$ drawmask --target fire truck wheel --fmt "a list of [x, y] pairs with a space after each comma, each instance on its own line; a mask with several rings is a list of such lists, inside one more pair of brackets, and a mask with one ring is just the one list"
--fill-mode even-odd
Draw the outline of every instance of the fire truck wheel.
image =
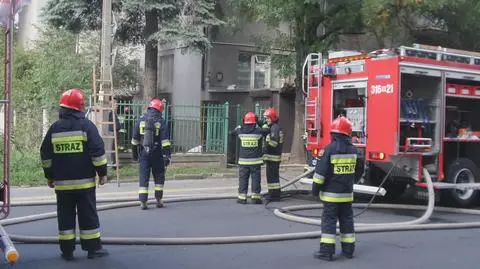
[[[480, 180], [479, 176], [479, 172], [477, 167], [475, 163], [468, 159], [464, 158], [459, 158], [451, 163], [448, 168], [447, 173], [447, 182], [452, 183], [474, 183]], [[471, 207], [477, 204], [479, 195], [479, 191], [470, 189], [468, 190], [453, 189], [445, 190], [446, 197], [448, 202], [456, 206], [465, 207]]]

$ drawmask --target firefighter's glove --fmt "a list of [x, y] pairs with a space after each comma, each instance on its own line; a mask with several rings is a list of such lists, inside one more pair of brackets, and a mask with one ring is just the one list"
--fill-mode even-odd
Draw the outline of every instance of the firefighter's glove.
[[132, 157], [133, 161], [137, 162], [139, 158], [138, 157], [138, 148], [137, 146], [133, 146], [132, 149]]
[[99, 177], [99, 185], [104, 185], [107, 181], [107, 176], [103, 176]]
[[48, 185], [50, 188], [54, 188], [55, 186], [55, 184], [53, 180], [48, 180]]
[[319, 197], [319, 194], [323, 186], [323, 185], [318, 184], [314, 182], [313, 184], [312, 182], [312, 196], [317, 197]]
[[163, 159], [164, 157], [164, 161], [165, 167], [169, 166], [171, 162], [171, 158], [168, 156], [164, 156]]

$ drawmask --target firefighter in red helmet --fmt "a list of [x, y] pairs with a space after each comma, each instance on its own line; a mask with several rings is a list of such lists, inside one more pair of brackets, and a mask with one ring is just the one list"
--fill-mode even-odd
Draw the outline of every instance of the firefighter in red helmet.
[[109, 254], [106, 250], [102, 248], [100, 237], [100, 226], [96, 208], [96, 187], [95, 178], [98, 174], [100, 186], [105, 183], [107, 174], [107, 159], [105, 155], [104, 143], [95, 125], [89, 120], [85, 118], [84, 107], [84, 98], [82, 92], [78, 89], [70, 89], [62, 94], [60, 101], [59, 119], [51, 125], [41, 145], [40, 152], [44, 174], [48, 181], [48, 186], [55, 189], [57, 204], [59, 236], [59, 243], [63, 258], [67, 260], [74, 260], [75, 238], [76, 240], [75, 225], [77, 211], [80, 233], [80, 241], [82, 249], [88, 252], [88, 258], [102, 257]]
[[238, 127], [229, 133], [233, 135], [237, 135], [240, 141], [239, 160], [238, 159], [239, 171], [239, 183], [237, 203], [243, 204], [247, 204], [247, 195], [250, 175], [252, 179], [251, 192], [252, 190], [251, 198], [254, 204], [262, 204], [261, 194], [261, 166], [264, 162], [262, 157], [263, 153], [262, 146], [263, 137], [268, 134], [269, 130], [258, 126], [258, 119], [254, 112], [249, 112], [245, 114], [242, 125]]
[[133, 145], [132, 149], [133, 157], [135, 161], [139, 160], [140, 179], [139, 180], [139, 189], [138, 193], [142, 211], [148, 209], [147, 203], [148, 197], [148, 190], [150, 174], [151, 172], [154, 178], [155, 190], [154, 194], [157, 202], [156, 206], [160, 208], [164, 206], [162, 201], [163, 195], [163, 190], [165, 179], [165, 168], [170, 164], [171, 154], [171, 145], [168, 125], [162, 115], [164, 108], [164, 103], [159, 99], [153, 99], [150, 102], [146, 113], [140, 117], [135, 126], [131, 143]]
[[353, 200], [353, 187], [354, 183], [363, 173], [363, 161], [357, 149], [352, 143], [351, 139], [352, 129], [352, 123], [345, 117], [342, 116], [335, 119], [331, 125], [331, 143], [326, 146], [316, 165], [313, 177], [312, 194], [319, 197], [324, 204], [321, 227], [322, 233], [320, 241], [320, 250], [315, 252], [314, 256], [319, 259], [326, 260], [332, 260], [335, 252], [336, 238], [336, 224], [338, 219], [340, 227], [340, 237], [342, 252], [347, 258], [352, 258], [355, 250], [355, 242], [354, 225], [352, 204]]
[[279, 170], [281, 161], [282, 149], [284, 140], [284, 136], [283, 131], [280, 127], [278, 123], [278, 115], [276, 110], [272, 108], [269, 108], [264, 111], [264, 117], [266, 121], [262, 128], [270, 128], [270, 131], [265, 140], [264, 151], [264, 159], [266, 166], [266, 172], [268, 193], [270, 201], [279, 201], [281, 196], [280, 182], [279, 177], [280, 179]]

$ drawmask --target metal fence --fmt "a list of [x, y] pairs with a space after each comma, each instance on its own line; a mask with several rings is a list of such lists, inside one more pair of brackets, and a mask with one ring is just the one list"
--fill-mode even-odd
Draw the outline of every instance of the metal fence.
[[[212, 104], [199, 106], [189, 105], [176, 105], [166, 104], [163, 114], [169, 128], [173, 152], [208, 153], [227, 153], [227, 146], [229, 123], [229, 103], [224, 104]], [[145, 111], [145, 103], [140, 101], [122, 101], [117, 103], [117, 114], [123, 128], [120, 137], [120, 150], [125, 151], [130, 151], [131, 147], [130, 143], [135, 122]]]
[[[241, 124], [243, 116], [246, 112], [250, 111], [239, 105], [232, 106], [228, 102], [223, 104], [207, 104], [199, 106], [191, 105], [178, 105], [166, 104], [163, 114], [169, 128], [173, 152], [178, 153], [223, 153], [231, 155], [237, 155], [237, 146], [234, 139], [227, 133], [236, 126]], [[131, 152], [131, 146], [132, 132], [135, 125], [135, 121], [145, 112], [146, 104], [142, 101], [135, 100], [131, 101], [121, 101], [117, 102], [117, 112], [122, 128], [119, 140], [119, 149], [124, 152]], [[261, 117], [265, 108], [257, 103], [254, 112]]]

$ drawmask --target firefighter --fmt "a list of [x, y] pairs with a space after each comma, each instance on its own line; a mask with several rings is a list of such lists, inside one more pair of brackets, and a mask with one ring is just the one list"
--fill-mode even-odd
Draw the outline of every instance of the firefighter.
[[40, 152], [44, 174], [48, 182], [48, 186], [55, 189], [57, 204], [59, 236], [59, 243], [63, 260], [74, 260], [75, 240], [76, 212], [78, 212], [78, 219], [80, 234], [80, 241], [82, 249], [88, 252], [89, 259], [108, 255], [108, 251], [102, 248], [100, 236], [100, 229], [99, 220], [96, 208], [96, 189], [95, 176], [99, 175], [99, 185], [105, 184], [107, 173], [107, 160], [105, 154], [104, 143], [95, 125], [89, 120], [85, 118], [83, 93], [78, 89], [71, 89], [66, 91], [61, 95], [60, 104], [59, 119], [50, 126], [41, 144]]
[[317, 162], [313, 179], [312, 192], [314, 196], [318, 196], [324, 204], [321, 227], [322, 233], [320, 241], [320, 250], [315, 252], [314, 256], [319, 259], [326, 260], [331, 260], [335, 252], [336, 236], [336, 224], [338, 219], [340, 227], [340, 237], [342, 252], [347, 258], [352, 258], [355, 250], [355, 242], [354, 225], [352, 204], [353, 200], [353, 190], [354, 180], [359, 178], [362, 174], [363, 162], [356, 149], [351, 142], [352, 124], [348, 119], [342, 116], [337, 118], [332, 122], [331, 129], [331, 136], [332, 140], [319, 155], [321, 156]]
[[270, 131], [265, 140], [264, 151], [264, 159], [266, 166], [267, 187], [270, 201], [279, 201], [281, 196], [279, 169], [280, 168], [282, 149], [284, 138], [283, 130], [280, 127], [278, 123], [278, 115], [276, 110], [272, 108], [265, 109], [264, 116], [266, 122], [263, 126], [263, 128], [270, 128]]
[[154, 178], [156, 205], [159, 209], [164, 206], [162, 201], [163, 195], [163, 190], [165, 179], [165, 168], [170, 164], [171, 154], [171, 143], [169, 137], [169, 129], [162, 115], [164, 108], [164, 103], [159, 99], [153, 99], [150, 102], [146, 112], [137, 122], [133, 131], [132, 144], [132, 152], [134, 161], [139, 161], [140, 178], [139, 183], [139, 200], [141, 203], [141, 209], [144, 210], [148, 209], [147, 203], [148, 197], [148, 190], [150, 175], [151, 172]]
[[229, 132], [233, 135], [237, 135], [240, 141], [240, 148], [238, 164], [239, 164], [239, 183], [237, 203], [243, 204], [247, 204], [247, 196], [250, 175], [252, 179], [251, 191], [252, 191], [251, 199], [254, 204], [263, 204], [260, 193], [261, 193], [261, 167], [263, 163], [262, 141], [264, 136], [268, 134], [269, 129], [259, 127], [257, 116], [252, 111], [245, 114], [243, 121], [243, 125], [236, 127], [233, 131]]

